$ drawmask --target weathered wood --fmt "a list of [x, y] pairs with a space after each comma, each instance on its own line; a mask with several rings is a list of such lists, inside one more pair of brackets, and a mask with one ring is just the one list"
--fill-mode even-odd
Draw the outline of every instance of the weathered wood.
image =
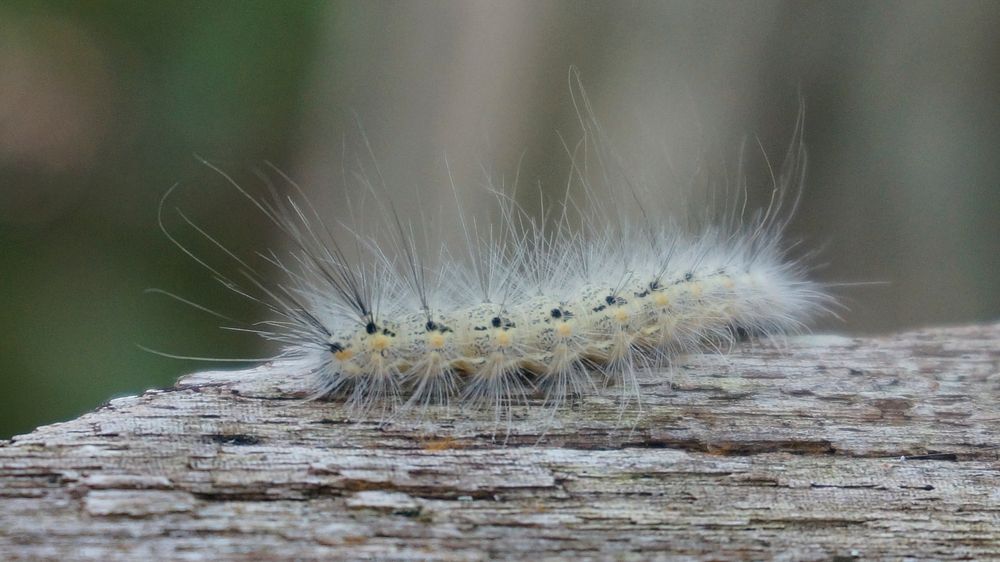
[[760, 345], [728, 355], [689, 358], [671, 374], [644, 374], [642, 415], [620, 413], [615, 396], [586, 397], [555, 419], [518, 416], [504, 447], [504, 426], [439, 411], [430, 422], [346, 423], [341, 405], [294, 399], [301, 382], [288, 367], [273, 365], [247, 371], [200, 373], [183, 378], [175, 387], [114, 400], [93, 413], [0, 443], [0, 558], [40, 560], [339, 558], [460, 560], [491, 558], [643, 559], [668, 555], [692, 560], [781, 558], [791, 560], [872, 558], [955, 559], [1000, 558], [1000, 328], [999, 324], [913, 332], [885, 338], [806, 337], [792, 340], [779, 351]]

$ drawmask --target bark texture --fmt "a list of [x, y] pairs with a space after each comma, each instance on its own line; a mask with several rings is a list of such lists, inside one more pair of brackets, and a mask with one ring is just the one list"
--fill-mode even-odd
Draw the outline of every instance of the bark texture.
[[0, 559], [107, 560], [406, 559], [473, 560], [491, 558], [574, 559], [783, 559], [1000, 559], [1000, 328], [999, 324], [920, 331], [873, 339], [816, 336], [793, 339], [779, 350], [760, 344], [727, 355], [688, 357], [670, 373], [644, 373], [642, 413], [633, 407], [622, 414], [614, 392], [584, 398], [554, 418], [518, 410], [507, 437], [507, 424], [439, 410], [422, 422], [350, 423], [339, 403], [300, 401], [301, 378], [287, 366], [267, 365], [253, 370], [197, 373], [181, 379], [174, 387], [116, 400], [73, 421], [47, 426], [0, 444]]

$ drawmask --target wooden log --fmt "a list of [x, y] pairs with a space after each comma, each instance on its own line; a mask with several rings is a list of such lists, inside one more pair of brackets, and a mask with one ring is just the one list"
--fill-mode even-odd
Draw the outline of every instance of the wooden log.
[[761, 343], [723, 356], [687, 357], [671, 371], [642, 374], [643, 404], [622, 412], [614, 392], [582, 398], [554, 418], [518, 409], [510, 428], [491, 419], [469, 419], [460, 411], [436, 412], [421, 423], [400, 419], [381, 424], [348, 422], [341, 404], [299, 400], [303, 382], [293, 367], [277, 364], [242, 371], [197, 373], [181, 379], [175, 387], [118, 399], [75, 420], [47, 426], [0, 444], [0, 558], [7, 560], [113, 560], [402, 559], [475, 560], [491, 558], [574, 559], [796, 559], [1000, 559], [1000, 324], [919, 331], [871, 339], [819, 336], [795, 338], [778, 348]]

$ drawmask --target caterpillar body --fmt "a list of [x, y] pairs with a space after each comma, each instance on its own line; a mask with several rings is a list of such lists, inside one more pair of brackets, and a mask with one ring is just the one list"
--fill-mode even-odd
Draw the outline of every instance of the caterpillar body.
[[726, 351], [741, 339], [799, 333], [815, 315], [829, 312], [834, 303], [825, 286], [808, 278], [809, 268], [802, 259], [791, 259], [783, 235], [797, 203], [804, 167], [800, 117], [785, 163], [771, 177], [770, 199], [764, 208], [749, 212], [745, 187], [738, 181], [722, 208], [700, 215], [713, 217], [691, 228], [657, 208], [656, 188], [643, 188], [627, 177], [605, 140], [576, 76], [571, 74], [571, 95], [583, 132], [581, 141], [565, 150], [571, 160], [565, 192], [553, 202], [543, 195], [540, 213], [526, 211], [512, 191], [490, 185], [496, 219], [486, 224], [467, 216], [452, 185], [460, 243], [435, 245], [382, 194], [381, 172], [357, 175], [377, 210], [352, 224], [329, 224], [285, 175], [293, 195], [256, 196], [209, 163], [289, 238], [288, 250], [264, 254], [265, 262], [281, 271], [284, 280], [270, 284], [260, 272], [182, 214], [186, 222], [236, 264], [240, 276], [222, 274], [164, 230], [181, 249], [211, 271], [226, 287], [264, 304], [274, 316], [247, 329], [282, 346], [276, 357], [293, 359], [302, 368], [309, 398], [345, 400], [350, 418], [365, 419], [459, 403], [468, 412], [489, 412], [509, 419], [512, 406], [532, 402], [547, 411], [558, 409], [568, 398], [620, 386], [622, 405], [642, 402], [636, 372], [667, 367], [680, 355]]

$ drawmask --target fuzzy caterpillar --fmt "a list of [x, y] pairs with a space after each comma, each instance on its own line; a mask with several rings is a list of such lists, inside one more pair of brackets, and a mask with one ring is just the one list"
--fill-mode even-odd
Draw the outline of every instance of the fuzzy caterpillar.
[[164, 229], [170, 239], [235, 292], [262, 303], [274, 317], [246, 329], [282, 346], [277, 358], [292, 358], [302, 367], [309, 397], [345, 400], [352, 418], [365, 419], [456, 403], [509, 420], [513, 406], [537, 396], [546, 409], [556, 409], [569, 398], [611, 385], [622, 387], [622, 406], [642, 400], [636, 377], [638, 370], [664, 367], [683, 354], [726, 351], [742, 338], [803, 332], [812, 316], [829, 312], [833, 301], [822, 284], [809, 280], [807, 265], [789, 257], [783, 234], [796, 205], [804, 168], [800, 118], [786, 161], [772, 179], [773, 188], [767, 207], [748, 213], [745, 191], [729, 199], [729, 204], [699, 228], [685, 228], [656, 211], [656, 194], [631, 182], [605, 141], [576, 75], [571, 73], [571, 93], [583, 130], [583, 140], [567, 149], [571, 162], [566, 194], [534, 215], [520, 206], [513, 193], [490, 185], [498, 219], [486, 225], [466, 218], [454, 186], [461, 243], [428, 253], [415, 229], [382, 194], [381, 172], [361, 177], [367, 194], [376, 200], [375, 220], [366, 212], [367, 231], [357, 224], [329, 225], [287, 176], [292, 195], [281, 196], [273, 187], [268, 198], [255, 196], [207, 161], [288, 238], [289, 250], [264, 255], [265, 262], [281, 271], [284, 281], [273, 283], [185, 216], [186, 223], [236, 264], [239, 275], [226, 275], [202, 260]]

